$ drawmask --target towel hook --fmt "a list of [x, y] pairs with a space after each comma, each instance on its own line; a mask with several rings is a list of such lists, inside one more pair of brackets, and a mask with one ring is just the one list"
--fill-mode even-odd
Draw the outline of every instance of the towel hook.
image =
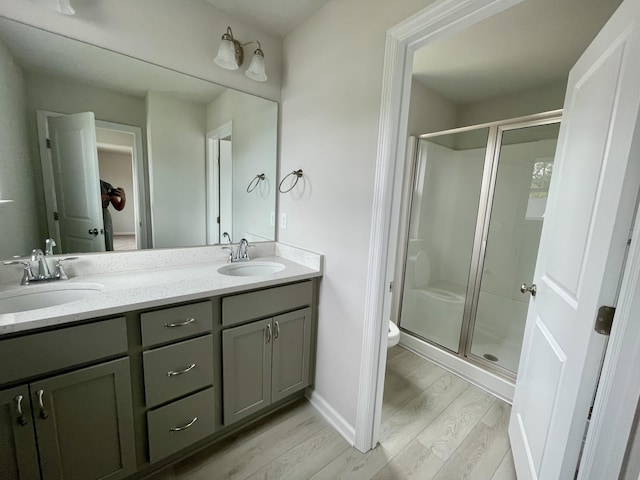
[[265, 175], [266, 174], [263, 173], [256, 175], [251, 181], [247, 188], [247, 193], [249, 193], [253, 191], [258, 185], [261, 180], [265, 180]]
[[[281, 181], [278, 187], [280, 193], [286, 193], [290, 191], [295, 187], [299, 180], [303, 175], [303, 171], [302, 169], [298, 169], [293, 171], [285, 176]], [[291, 176], [292, 174], [296, 177], [294, 182], [293, 183], [288, 189], [283, 191], [282, 189], [282, 185], [287, 178]]]

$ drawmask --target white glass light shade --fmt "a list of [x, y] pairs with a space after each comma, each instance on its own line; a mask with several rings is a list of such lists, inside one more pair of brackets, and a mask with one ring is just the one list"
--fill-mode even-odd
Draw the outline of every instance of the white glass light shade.
[[75, 15], [75, 9], [71, 6], [70, 1], [71, 0], [55, 0], [55, 5], [56, 11], [65, 15]]
[[262, 82], [268, 80], [265, 72], [264, 58], [263, 54], [259, 53], [259, 49], [255, 51], [249, 66], [245, 73], [245, 75], [253, 80]]
[[236, 70], [239, 68], [235, 57], [235, 47], [233, 41], [223, 39], [221, 41], [218, 53], [214, 60], [214, 63], [223, 68], [229, 70]]

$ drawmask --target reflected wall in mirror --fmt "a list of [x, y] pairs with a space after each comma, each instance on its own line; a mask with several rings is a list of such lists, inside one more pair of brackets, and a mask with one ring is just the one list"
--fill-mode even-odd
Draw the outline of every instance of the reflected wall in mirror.
[[[220, 243], [225, 231], [236, 242], [245, 237], [251, 242], [275, 240], [275, 201], [277, 150], [277, 103], [231, 89], [0, 17], [0, 200], [14, 200], [0, 208], [0, 259], [24, 254], [41, 247], [45, 237], [55, 237], [61, 252], [105, 251], [105, 219], [102, 208], [106, 203], [113, 223], [114, 250], [159, 247], [181, 247]], [[100, 179], [122, 191], [101, 191]], [[250, 192], [247, 187], [255, 177], [265, 175]], [[126, 201], [122, 210], [114, 208], [123, 196]]]

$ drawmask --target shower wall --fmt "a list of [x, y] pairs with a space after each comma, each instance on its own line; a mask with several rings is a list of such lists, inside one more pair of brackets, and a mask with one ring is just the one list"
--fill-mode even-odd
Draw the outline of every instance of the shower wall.
[[[413, 209], [416, 214], [411, 216], [411, 254], [416, 255], [422, 249], [427, 255], [430, 267], [430, 275], [427, 284], [442, 283], [452, 284], [462, 288], [466, 286], [477, 213], [485, 151], [484, 148], [460, 151], [430, 142], [425, 142], [426, 148], [422, 149], [418, 169], [419, 180], [414, 194]], [[415, 284], [412, 277], [409, 281], [411, 286], [427, 286]]]
[[[419, 152], [415, 170], [400, 326], [404, 329], [457, 353], [462, 333], [464, 304], [470, 272], [486, 152], [486, 128], [462, 134], [438, 136], [419, 140]], [[499, 181], [495, 183], [484, 266], [473, 331], [472, 353], [478, 356], [499, 350], [501, 366], [516, 372], [523, 334], [528, 302], [528, 297], [521, 294], [519, 288], [522, 283], [530, 283], [533, 277], [546, 199], [545, 194], [531, 195], [532, 175], [536, 162], [553, 162], [556, 139], [530, 141], [514, 138], [518, 143], [501, 145], [498, 173]]]

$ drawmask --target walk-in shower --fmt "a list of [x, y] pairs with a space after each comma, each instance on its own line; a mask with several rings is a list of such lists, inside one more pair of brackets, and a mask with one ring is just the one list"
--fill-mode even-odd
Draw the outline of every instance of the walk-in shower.
[[520, 289], [532, 283], [560, 122], [560, 111], [518, 119], [422, 135], [417, 140], [412, 168], [413, 188], [408, 198], [409, 212], [400, 244], [404, 246], [399, 256], [402, 277], [401, 300], [398, 305], [399, 326], [403, 332], [446, 350], [488, 370], [513, 379], [517, 371], [530, 293]]

